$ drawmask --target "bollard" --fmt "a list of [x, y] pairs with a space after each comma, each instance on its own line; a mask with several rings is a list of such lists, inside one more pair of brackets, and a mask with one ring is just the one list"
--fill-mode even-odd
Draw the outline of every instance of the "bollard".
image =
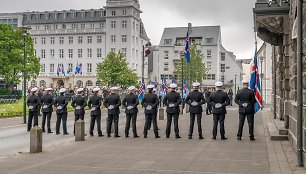
[[159, 120], [164, 120], [164, 108], [160, 107], [162, 108], [159, 108]]
[[190, 111], [190, 105], [186, 104], [186, 113], [189, 113]]
[[42, 129], [37, 126], [33, 128], [30, 131], [30, 153], [37, 153], [42, 152]]
[[75, 126], [75, 141], [85, 141], [85, 124], [84, 120], [78, 119], [80, 120], [76, 121]]

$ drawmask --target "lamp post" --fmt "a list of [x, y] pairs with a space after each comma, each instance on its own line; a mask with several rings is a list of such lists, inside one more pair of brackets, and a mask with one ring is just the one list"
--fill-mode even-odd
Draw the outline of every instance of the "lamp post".
[[21, 29], [23, 33], [24, 51], [24, 64], [23, 81], [23, 96], [24, 100], [23, 107], [23, 123], [26, 124], [26, 93], [27, 89], [26, 80], [26, 65], [27, 49], [27, 31], [31, 29], [30, 27], [19, 27], [20, 31]]
[[[260, 82], [261, 88], [260, 86], [262, 93], [261, 91], [263, 97], [263, 57], [260, 58], [261, 64], [261, 72], [260, 76], [261, 80], [261, 84]], [[264, 100], [261, 108], [261, 110], [263, 110], [264, 104], [265, 101]]]
[[144, 66], [145, 62], [145, 57], [147, 56], [145, 52], [145, 48], [147, 48], [151, 46], [151, 42], [149, 42], [145, 45], [143, 45], [143, 50], [142, 65], [142, 80], [144, 80], [144, 71], [145, 67], [144, 69], [145, 64]]
[[236, 96], [236, 91], [237, 93], [236, 88], [236, 83], [237, 75], [235, 75], [235, 85], [234, 83], [235, 87], [235, 89], [234, 90]]

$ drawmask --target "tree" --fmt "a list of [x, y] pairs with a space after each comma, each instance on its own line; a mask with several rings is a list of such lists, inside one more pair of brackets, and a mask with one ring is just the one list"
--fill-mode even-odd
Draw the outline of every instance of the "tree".
[[[23, 76], [24, 68], [24, 50], [23, 33], [20, 29], [14, 30], [10, 25], [4, 25], [0, 24], [0, 76], [5, 79], [8, 86], [11, 86], [15, 84], [19, 84]], [[40, 70], [40, 59], [34, 56], [34, 49], [32, 40], [29, 34], [26, 36], [27, 46], [26, 68], [27, 74], [27, 80], [34, 77], [38, 75]]]
[[114, 86], [118, 85], [125, 88], [132, 85], [136, 85], [138, 79], [137, 75], [132, 69], [128, 67], [128, 64], [122, 53], [120, 52], [117, 54], [113, 52], [110, 52], [104, 61], [98, 64], [97, 69], [98, 79], [108, 86]]
[[[200, 52], [197, 49], [196, 45], [192, 45], [190, 49], [190, 65], [188, 64], [186, 59], [185, 58], [184, 56], [183, 61], [184, 80], [189, 81], [189, 70], [190, 68], [190, 73], [191, 83], [194, 82], [202, 82], [204, 76], [206, 75], [207, 71], [205, 66], [203, 62], [203, 59], [204, 55]], [[177, 75], [179, 80], [183, 79], [182, 78], [182, 66], [180, 62], [175, 68], [176, 68]]]

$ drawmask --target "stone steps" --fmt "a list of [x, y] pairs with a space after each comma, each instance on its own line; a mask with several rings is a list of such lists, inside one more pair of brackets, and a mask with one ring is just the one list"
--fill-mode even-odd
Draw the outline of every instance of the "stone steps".
[[270, 138], [271, 141], [288, 141], [288, 130], [283, 127], [284, 124], [283, 121], [278, 120], [273, 118], [272, 114], [269, 114], [267, 121], [268, 131]]

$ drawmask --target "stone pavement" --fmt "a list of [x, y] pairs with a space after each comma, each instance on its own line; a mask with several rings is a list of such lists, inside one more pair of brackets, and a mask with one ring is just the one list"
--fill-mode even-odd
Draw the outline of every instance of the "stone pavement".
[[[256, 142], [250, 142], [247, 133], [247, 125], [245, 125], [243, 141], [239, 142], [236, 139], [236, 134], [238, 122], [237, 110], [229, 108], [229, 113], [226, 119], [226, 134], [229, 139], [226, 141], [221, 141], [219, 136], [216, 141], [211, 140], [212, 116], [204, 116], [203, 123], [205, 140], [199, 140], [195, 129], [194, 139], [187, 140], [189, 119], [187, 113], [180, 117], [180, 131], [183, 138], [178, 140], [174, 138], [173, 131], [170, 139], [165, 139], [165, 125], [166, 121], [159, 121], [161, 139], [155, 139], [152, 131], [149, 132], [149, 137], [145, 140], [142, 135], [143, 121], [138, 121], [138, 133], [142, 137], [138, 139], [131, 138], [127, 139], [122, 137], [117, 139], [111, 138], [86, 137], [86, 142], [75, 142], [71, 140], [61, 144], [44, 149], [44, 152], [40, 154], [26, 154], [4, 159], [0, 159], [0, 173], [9, 174], [21, 173], [24, 174], [73, 174], [77, 173], [100, 174], [109, 174], [116, 173], [120, 174], [155, 173], [161, 174], [184, 173], [218, 173], [265, 174], [271, 172], [263, 120], [260, 113], [256, 117], [255, 132]], [[287, 169], [280, 173], [292, 173], [291, 169]], [[121, 126], [120, 133], [124, 137], [124, 128]], [[126, 118], [121, 115], [121, 119]]]

